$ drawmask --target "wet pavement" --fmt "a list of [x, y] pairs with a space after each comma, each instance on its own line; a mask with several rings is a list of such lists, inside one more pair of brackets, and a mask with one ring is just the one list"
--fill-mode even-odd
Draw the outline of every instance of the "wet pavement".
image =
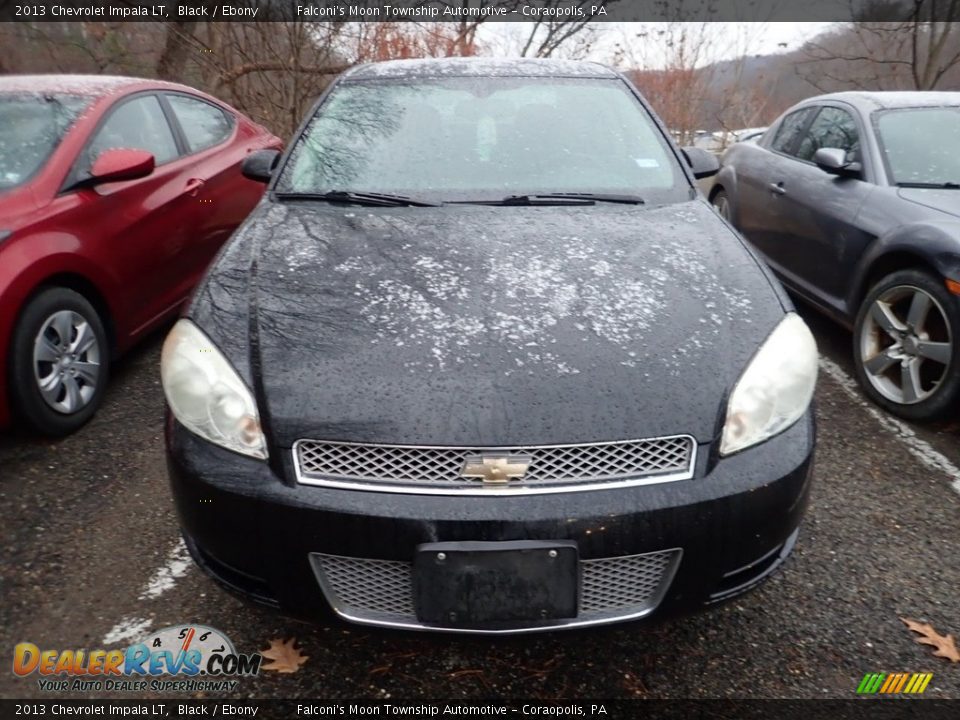
[[[933, 672], [926, 697], [960, 698], [960, 666], [935, 657], [902, 625], [901, 616], [932, 623], [941, 633], [960, 633], [960, 484], [960, 421], [921, 428], [897, 421], [866, 402], [850, 378], [849, 333], [805, 310], [825, 358], [817, 393], [820, 438], [811, 503], [796, 550], [782, 570], [757, 590], [715, 610], [669, 621], [611, 626], [595, 630], [511, 638], [468, 638], [380, 631], [345, 625], [309, 626], [242, 604], [205, 577], [183, 554], [167, 483], [162, 448], [162, 398], [158, 370], [161, 335], [152, 337], [117, 366], [104, 406], [92, 422], [73, 437], [53, 442], [15, 433], [0, 435], [0, 511], [4, 560], [0, 568], [0, 652], [12, 654], [14, 644], [26, 640], [46, 649], [123, 647], [154, 629], [194, 622], [223, 630], [243, 653], [267, 648], [270, 639], [295, 637], [308, 660], [299, 672], [244, 679], [228, 697], [417, 698], [668, 698], [747, 697], [850, 698], [867, 672]], [[38, 689], [36, 675], [22, 679], [0, 672], [0, 697], [51, 697]]]

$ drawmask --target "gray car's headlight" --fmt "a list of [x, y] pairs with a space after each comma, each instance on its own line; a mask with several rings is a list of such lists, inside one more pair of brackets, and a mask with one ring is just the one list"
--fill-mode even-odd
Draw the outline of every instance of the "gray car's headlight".
[[249, 390], [226, 359], [207, 337], [190, 320], [180, 319], [167, 337], [163, 346], [161, 362], [161, 379], [167, 401], [174, 416], [186, 428], [211, 442], [233, 451], [261, 459], [267, 459], [267, 450], [255, 401]]
[[720, 449], [721, 455], [728, 455], [759, 443], [781, 432], [797, 421], [806, 411], [812, 399], [817, 375], [818, 359], [816, 343], [808, 327], [798, 315], [790, 312], [768, 337], [739, 379], [729, 400]]

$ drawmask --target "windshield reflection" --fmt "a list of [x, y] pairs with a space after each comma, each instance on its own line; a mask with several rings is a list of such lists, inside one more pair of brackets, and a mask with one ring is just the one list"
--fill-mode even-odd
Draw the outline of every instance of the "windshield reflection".
[[344, 82], [333, 91], [296, 144], [277, 184], [277, 192], [319, 194], [335, 191], [370, 192], [426, 197], [443, 202], [497, 200], [512, 194], [563, 193], [599, 193], [650, 196], [652, 191], [661, 200], [686, 200], [689, 188], [663, 136], [623, 81], [603, 79], [457, 77], [425, 80]]
[[90, 98], [71, 95], [48, 95], [15, 93], [0, 94], [0, 191], [20, 186], [31, 178], [46, 162], [58, 145], [66, 132], [90, 101]]

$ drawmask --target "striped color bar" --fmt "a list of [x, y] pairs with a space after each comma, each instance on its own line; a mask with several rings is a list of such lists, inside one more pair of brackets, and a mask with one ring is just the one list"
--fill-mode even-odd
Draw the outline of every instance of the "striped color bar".
[[932, 677], [932, 673], [869, 673], [864, 676], [856, 691], [859, 694], [919, 694], [924, 692]]

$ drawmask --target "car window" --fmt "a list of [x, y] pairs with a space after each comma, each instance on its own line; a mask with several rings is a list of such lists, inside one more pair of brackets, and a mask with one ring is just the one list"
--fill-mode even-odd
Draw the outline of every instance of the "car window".
[[192, 153], [214, 146], [226, 140], [231, 134], [234, 120], [218, 108], [204, 101], [182, 95], [171, 94], [166, 96], [179, 122]]
[[178, 150], [171, 130], [157, 98], [153, 96], [143, 96], [125, 102], [113, 111], [97, 133], [87, 152], [89, 165], [105, 150], [113, 148], [141, 149], [153, 154], [157, 165], [173, 160], [178, 156]]
[[786, 116], [781, 123], [771, 144], [771, 148], [776, 151], [788, 154], [791, 154], [798, 138], [806, 125], [813, 108], [803, 108]]
[[313, 193], [341, 190], [430, 196], [442, 201], [498, 200], [509, 194], [572, 192], [639, 193], [650, 201], [688, 198], [689, 186], [663, 135], [626, 85], [621, 80], [507, 77], [456, 77], [402, 81], [342, 82], [320, 108], [298, 140], [277, 184], [278, 192]]
[[72, 95], [37, 93], [0, 93], [0, 192], [22, 185], [42, 168], [59, 145], [63, 137], [90, 102], [92, 98]]
[[889, 110], [874, 115], [881, 147], [891, 181], [896, 184], [960, 184], [960, 107], [944, 107], [908, 108]]
[[860, 141], [859, 132], [855, 121], [851, 113], [836, 107], [823, 107], [802, 138], [795, 154], [799, 159], [811, 161], [817, 150], [823, 148], [838, 148], [846, 151], [848, 161], [860, 160]]

